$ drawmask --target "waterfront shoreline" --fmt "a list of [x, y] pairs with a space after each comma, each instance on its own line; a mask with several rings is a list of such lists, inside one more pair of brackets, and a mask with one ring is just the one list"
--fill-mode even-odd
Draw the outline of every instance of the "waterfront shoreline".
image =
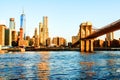
[[[10, 49], [2, 50], [2, 54], [4, 51], [4, 53], [9, 52], [19, 52], [32, 51], [80, 51], [80, 49], [78, 48], [12, 48]], [[94, 51], [120, 51], [120, 48], [94, 48]], [[1, 53], [1, 52], [0, 51], [0, 53]]]
[[[29, 51], [80, 51], [80, 49], [78, 48], [27, 48], [24, 50]], [[94, 48], [94, 51], [120, 51], [120, 48]]]
[[120, 51], [120, 48], [94, 48], [94, 51]]
[[80, 51], [79, 48], [27, 48], [24, 50], [29, 51]]

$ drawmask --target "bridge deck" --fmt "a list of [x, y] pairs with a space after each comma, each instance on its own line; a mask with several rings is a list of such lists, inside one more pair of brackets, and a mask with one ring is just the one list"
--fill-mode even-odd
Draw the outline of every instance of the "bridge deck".
[[[87, 36], [88, 37], [82, 38], [81, 39], [81, 40], [92, 39], [98, 37], [107, 33], [115, 31], [120, 29], [120, 19], [116, 21], [101, 28], [102, 29], [97, 30], [93, 33], [92, 34]], [[72, 46], [76, 46], [75, 45], [79, 44], [80, 40], [80, 38], [77, 42], [72, 45]]]

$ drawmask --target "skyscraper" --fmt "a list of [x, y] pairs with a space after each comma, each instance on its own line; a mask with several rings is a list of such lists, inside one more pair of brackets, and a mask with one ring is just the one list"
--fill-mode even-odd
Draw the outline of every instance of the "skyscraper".
[[21, 41], [22, 39], [23, 41], [23, 28], [21, 26], [20, 31], [19, 35]]
[[43, 25], [40, 21], [39, 26], [39, 44], [42, 45], [43, 45]]
[[49, 37], [48, 28], [48, 18], [49, 17], [45, 16], [43, 18], [43, 25], [41, 22], [39, 25], [39, 32], [40, 44], [46, 46], [46, 41]]
[[17, 33], [14, 29], [11, 34], [12, 36], [12, 41], [17, 41]]
[[7, 26], [3, 25], [0, 25], [0, 45], [3, 46], [5, 45], [5, 27]]
[[15, 24], [14, 20], [16, 20], [14, 18], [10, 18], [9, 28], [12, 30], [15, 30]]
[[106, 35], [106, 40], [108, 41], [112, 41], [114, 38], [114, 33], [112, 32], [108, 33]]
[[37, 31], [37, 28], [35, 28], [34, 39], [35, 37], [35, 42], [34, 46], [37, 47], [39, 46], [39, 39]]
[[25, 40], [26, 32], [26, 20], [24, 12], [24, 10], [20, 17], [20, 28], [23, 28], [24, 33], [23, 31], [24, 38]]
[[7, 28], [5, 30], [5, 45], [10, 46], [11, 46], [12, 38], [11, 34], [12, 35], [11, 33], [11, 29]]

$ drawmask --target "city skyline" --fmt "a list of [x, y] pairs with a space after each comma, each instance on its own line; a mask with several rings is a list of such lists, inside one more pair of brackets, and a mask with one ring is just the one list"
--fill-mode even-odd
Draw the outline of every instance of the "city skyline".
[[[1, 23], [5, 23], [8, 28], [9, 26], [9, 19], [11, 18], [15, 18], [16, 26], [16, 30], [19, 31], [20, 23], [20, 16], [22, 12], [23, 7], [24, 8], [24, 12], [26, 16], [26, 35], [32, 35], [31, 37], [33, 36], [35, 27], [39, 28], [39, 22], [41, 22], [43, 16], [48, 16], [49, 20], [48, 26], [49, 30], [49, 33], [50, 37], [54, 37], [58, 36], [63, 37], [69, 41], [71, 41], [71, 37], [78, 34], [79, 29], [79, 25], [83, 22], [87, 21], [91, 21], [93, 25], [93, 27], [98, 28], [100, 28], [106, 25], [119, 19], [120, 19], [120, 15], [119, 7], [120, 7], [119, 3], [120, 1], [116, 0], [112, 0], [108, 1], [109, 0], [103, 1], [104, 0], [99, 1], [93, 0], [90, 1], [84, 0], [77, 1], [79, 0], [62, 1], [64, 0], [58, 1], [53, 0], [49, 1], [49, 0], [40, 1], [36, 0], [32, 1], [25, 0], [27, 1], [21, 0], [2, 0], [1, 3], [0, 8], [2, 12], [1, 11], [0, 19]], [[119, 38], [120, 37], [118, 31], [115, 34], [115, 38]]]

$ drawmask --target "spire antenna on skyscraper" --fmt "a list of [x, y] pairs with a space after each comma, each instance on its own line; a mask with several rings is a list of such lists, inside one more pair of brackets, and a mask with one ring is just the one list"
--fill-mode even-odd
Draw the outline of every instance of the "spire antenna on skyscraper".
[[23, 8], [22, 13], [20, 17], [20, 28], [23, 28], [24, 39], [25, 39], [26, 33], [26, 21], [25, 17], [24, 10]]

